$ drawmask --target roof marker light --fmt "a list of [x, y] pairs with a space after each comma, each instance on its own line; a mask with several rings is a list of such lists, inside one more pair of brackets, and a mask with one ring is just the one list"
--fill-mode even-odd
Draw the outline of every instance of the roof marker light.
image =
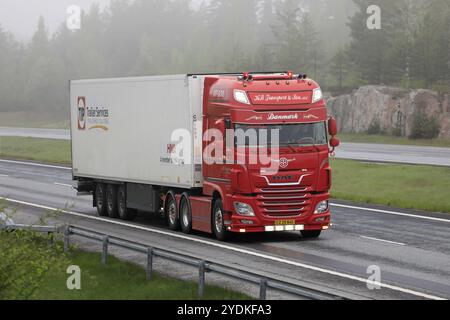
[[247, 95], [245, 91], [239, 90], [234, 90], [234, 99], [238, 102], [249, 105], [250, 103]]
[[323, 94], [321, 88], [317, 88], [313, 90], [313, 94], [312, 103], [315, 103], [321, 101], [323, 98]]

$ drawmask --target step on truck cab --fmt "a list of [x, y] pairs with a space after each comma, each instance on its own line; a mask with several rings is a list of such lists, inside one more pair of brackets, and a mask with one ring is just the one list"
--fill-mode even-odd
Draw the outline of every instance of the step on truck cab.
[[331, 172], [329, 156], [338, 145], [336, 121], [328, 116], [326, 105], [319, 85], [305, 75], [288, 72], [274, 73], [202, 74], [70, 81], [73, 179], [78, 182], [78, 194], [93, 194], [93, 204], [99, 215], [128, 220], [134, 219], [138, 210], [163, 214], [170, 229], [189, 233], [194, 230], [215, 234], [218, 239], [225, 240], [229, 233], [280, 232], [300, 232], [304, 237], [313, 238], [330, 227], [329, 193], [331, 186]]

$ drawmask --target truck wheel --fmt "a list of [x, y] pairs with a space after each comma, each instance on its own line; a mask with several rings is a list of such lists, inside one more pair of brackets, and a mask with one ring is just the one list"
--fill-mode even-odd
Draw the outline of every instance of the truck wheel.
[[312, 239], [318, 238], [320, 236], [322, 231], [320, 230], [308, 230], [304, 231], [301, 231], [303, 238]]
[[180, 225], [179, 218], [176, 201], [174, 195], [170, 192], [167, 196], [166, 206], [165, 211], [167, 222], [170, 230], [174, 231], [178, 231]]
[[225, 241], [227, 237], [227, 232], [224, 223], [224, 213], [222, 201], [221, 199], [217, 199], [214, 203], [213, 210], [212, 228], [214, 233], [216, 237], [219, 241]]
[[118, 188], [117, 195], [117, 202], [118, 212], [120, 219], [127, 221], [131, 221], [135, 219], [138, 210], [127, 208], [127, 202], [126, 187], [127, 186], [123, 185]]
[[107, 186], [106, 191], [106, 204], [108, 216], [111, 218], [116, 218], [118, 217], [117, 198], [117, 187], [114, 185], [112, 185], [111, 184]]
[[97, 209], [98, 215], [104, 217], [108, 215], [106, 207], [106, 194], [105, 185], [101, 183], [97, 183], [96, 185], [95, 194], [95, 202]]
[[180, 215], [181, 228], [183, 232], [183, 233], [190, 234], [192, 230], [192, 214], [190, 202], [188, 194], [183, 194], [180, 204], [180, 211], [179, 209]]

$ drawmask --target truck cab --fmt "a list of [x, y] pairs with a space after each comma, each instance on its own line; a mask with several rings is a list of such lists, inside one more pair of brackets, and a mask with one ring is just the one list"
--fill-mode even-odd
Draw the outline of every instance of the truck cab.
[[[218, 147], [223, 149], [224, 161], [203, 163], [203, 194], [213, 198], [212, 221], [212, 230], [219, 239], [224, 239], [227, 232], [243, 233], [262, 232], [300, 231], [304, 237], [315, 238], [330, 227], [330, 207], [329, 202], [331, 183], [331, 171], [329, 156], [340, 143], [336, 138], [336, 121], [329, 117], [321, 89], [317, 83], [304, 75], [296, 75], [291, 72], [287, 73], [227, 75], [206, 77], [204, 82], [203, 125], [204, 132], [211, 130], [221, 132], [225, 141]], [[206, 137], [204, 143], [204, 149], [213, 141]], [[277, 136], [277, 144], [273, 143], [273, 131]], [[259, 157], [261, 150], [265, 150], [264, 157]]]

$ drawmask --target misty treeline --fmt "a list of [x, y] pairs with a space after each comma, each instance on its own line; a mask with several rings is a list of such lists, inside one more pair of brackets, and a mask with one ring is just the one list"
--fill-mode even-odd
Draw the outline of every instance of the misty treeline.
[[[195, 6], [188, 0], [114, 0], [104, 11], [94, 4], [82, 17], [81, 30], [69, 31], [64, 22], [55, 33], [49, 34], [44, 19], [40, 18], [34, 35], [29, 43], [20, 43], [6, 30], [0, 28], [0, 110], [68, 110], [68, 79], [183, 73], [290, 70], [307, 74], [319, 81], [324, 88], [338, 93], [367, 84], [380, 84], [413, 87], [449, 89], [450, 78], [450, 0], [330, 0], [326, 1], [308, 0], [211, 0]], [[367, 29], [368, 7], [372, 4], [380, 5], [382, 30]]]

